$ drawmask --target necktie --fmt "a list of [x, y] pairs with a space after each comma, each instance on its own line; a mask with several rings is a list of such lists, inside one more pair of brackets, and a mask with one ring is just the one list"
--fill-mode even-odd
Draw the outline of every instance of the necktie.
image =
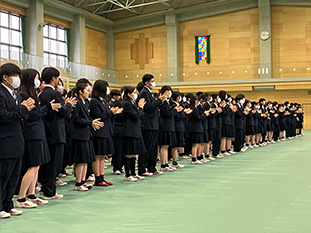
[[15, 101], [16, 105], [18, 105], [18, 101], [17, 96], [15, 92], [13, 92], [13, 97]]

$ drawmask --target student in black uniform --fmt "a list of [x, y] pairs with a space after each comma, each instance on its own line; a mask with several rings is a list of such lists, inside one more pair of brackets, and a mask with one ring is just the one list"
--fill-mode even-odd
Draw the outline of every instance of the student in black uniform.
[[112, 139], [111, 124], [111, 120], [115, 114], [119, 114], [123, 111], [117, 107], [113, 107], [109, 108], [109, 105], [105, 99], [110, 93], [108, 83], [103, 80], [97, 80], [94, 84], [92, 93], [92, 97], [89, 108], [91, 118], [95, 119], [100, 118], [104, 125], [101, 129], [97, 130], [93, 130], [95, 154], [96, 154], [96, 161], [92, 164], [95, 177], [95, 186], [104, 186], [113, 185], [113, 183], [105, 180], [104, 178], [105, 156], [111, 156], [114, 152], [114, 147]]
[[23, 100], [30, 98], [35, 99], [35, 107], [29, 113], [29, 117], [24, 120], [24, 127], [25, 149], [23, 160], [22, 172], [21, 183], [18, 198], [16, 203], [16, 207], [31, 208], [35, 207], [39, 204], [47, 204], [48, 200], [43, 200], [35, 196], [35, 186], [37, 181], [39, 168], [40, 166], [49, 162], [50, 158], [45, 132], [43, 120], [42, 118], [51, 110], [57, 111], [62, 106], [58, 103], [54, 103], [55, 99], [43, 107], [39, 107], [39, 101], [36, 90], [40, 85], [39, 74], [37, 70], [31, 69], [22, 70], [21, 77], [21, 85], [19, 89], [19, 93]]
[[1, 150], [0, 157], [0, 218], [8, 218], [12, 216], [21, 215], [23, 212], [15, 209], [12, 200], [18, 181], [20, 174], [22, 162], [22, 158], [24, 151], [24, 140], [22, 130], [22, 124], [21, 120], [28, 118], [29, 113], [34, 107], [34, 100], [30, 98], [25, 101], [22, 101], [19, 95], [13, 90], [18, 88], [20, 84], [20, 71], [19, 67], [12, 63], [8, 63], [0, 66], [0, 138], [1, 136], [0, 145]]
[[[188, 117], [184, 119], [185, 130], [184, 137], [185, 145], [184, 154], [183, 158], [189, 158], [192, 149], [192, 145], [189, 134], [189, 124]], [[185, 97], [184, 105], [183, 107], [187, 109], [188, 108], [190, 108], [190, 99], [193, 94], [191, 93], [187, 93]]]
[[279, 111], [279, 115], [280, 131], [279, 138], [281, 141], [285, 141], [286, 140], [285, 136], [285, 132], [287, 128], [285, 112], [285, 108], [283, 104], [279, 104], [278, 111]]
[[301, 105], [298, 105], [297, 114], [298, 121], [297, 124], [297, 135], [301, 136], [303, 135], [302, 133], [303, 125], [304, 117], [304, 113], [302, 112]]
[[[198, 147], [202, 147], [200, 149], [200, 155], [198, 159], [202, 162], [208, 162], [210, 161], [209, 156], [209, 143], [208, 124], [208, 119], [209, 113], [208, 111], [206, 115], [203, 113], [207, 110], [205, 110], [207, 100], [207, 96], [205, 94], [201, 94], [198, 98], [199, 100], [198, 109], [200, 114], [203, 114], [203, 116], [201, 120], [202, 121], [203, 131], [203, 135], [204, 139], [202, 144]], [[206, 154], [206, 158], [203, 156], [203, 152], [207, 153]]]
[[274, 101], [275, 102], [272, 102], [271, 121], [272, 121], [273, 129], [273, 142], [275, 142], [279, 140], [280, 128], [279, 116], [278, 107], [278, 102]]
[[267, 143], [271, 143], [272, 141], [273, 136], [273, 132], [274, 128], [273, 130], [272, 118], [273, 112], [272, 105], [271, 101], [268, 101], [267, 104], [266, 109], [268, 113], [267, 120], [267, 130], [266, 139]]
[[244, 114], [245, 112], [246, 128], [245, 145], [245, 146], [249, 148], [253, 148], [255, 132], [255, 125], [254, 116], [252, 110], [253, 110], [252, 107], [253, 107], [250, 101], [246, 99], [245, 103]]
[[235, 97], [236, 104], [234, 108], [235, 113], [235, 117], [236, 135], [234, 145], [234, 151], [237, 152], [243, 152], [246, 150], [242, 150], [244, 142], [244, 132], [243, 134], [244, 126], [244, 119], [245, 113], [244, 115], [243, 100], [243, 95], [239, 94]]
[[175, 127], [174, 116], [176, 115], [183, 110], [183, 107], [179, 106], [175, 106], [174, 108], [171, 108], [170, 103], [170, 98], [172, 94], [172, 90], [170, 86], [163, 86], [160, 91], [160, 95], [164, 95], [167, 97], [159, 107], [160, 111], [160, 129], [159, 142], [160, 148], [161, 170], [164, 171], [168, 171], [172, 172], [174, 170], [173, 167], [169, 166], [168, 163], [168, 148], [174, 145], [175, 143]]
[[[138, 102], [141, 98], [145, 99], [146, 103], [144, 109], [144, 113], [142, 121], [142, 134], [146, 148], [146, 154], [140, 156], [140, 160], [138, 162], [138, 174], [141, 176], [161, 175], [164, 172], [157, 171], [156, 166], [157, 161], [159, 124], [159, 117], [158, 110], [159, 112], [159, 107], [166, 98], [166, 95], [161, 95], [156, 99], [152, 90], [156, 85], [155, 80], [153, 75], [149, 74], [145, 74], [142, 79], [144, 86], [140, 92], [138, 96]], [[146, 172], [146, 168], [149, 170]]]
[[259, 112], [258, 112], [260, 108], [259, 104], [255, 101], [251, 102], [252, 106], [252, 110], [255, 126], [255, 131], [254, 142], [256, 143], [252, 143], [253, 145], [253, 147], [257, 148], [259, 147], [260, 137], [261, 136], [260, 131], [259, 125], [260, 123], [260, 116]]
[[145, 154], [146, 152], [142, 135], [141, 124], [141, 120], [144, 113], [143, 109], [146, 103], [143, 97], [135, 105], [135, 100], [137, 100], [137, 94], [134, 87], [126, 86], [124, 92], [124, 97], [122, 101], [122, 105], [124, 118], [123, 139], [123, 149], [125, 165], [125, 176], [124, 180], [132, 182], [139, 180], [144, 180], [145, 177], [135, 174], [135, 167], [136, 155], [140, 156]]
[[221, 99], [218, 94], [212, 94], [213, 101], [211, 105], [212, 108], [216, 109], [216, 111], [214, 115], [216, 124], [215, 131], [215, 135], [214, 139], [212, 143], [212, 156], [215, 158], [221, 158], [223, 157], [220, 153], [221, 136], [222, 126], [222, 116], [221, 118], [222, 110], [220, 103], [222, 102]]
[[61, 103], [62, 107], [57, 111], [49, 111], [44, 118], [44, 122], [47, 140], [49, 148], [50, 156], [51, 160], [46, 164], [41, 167], [42, 175], [42, 185], [41, 189], [42, 193], [42, 198], [46, 200], [49, 199], [58, 199], [64, 196], [56, 193], [56, 187], [55, 180], [62, 168], [64, 145], [66, 143], [65, 118], [71, 113], [72, 109], [76, 104], [75, 98], [69, 98], [64, 101], [63, 100], [60, 93], [56, 91], [58, 85], [59, 79], [60, 74], [58, 70], [52, 67], [47, 67], [43, 69], [41, 76], [46, 83], [45, 88], [39, 96], [40, 104], [42, 107], [48, 104], [55, 99], [55, 103]]
[[263, 146], [267, 144], [265, 141], [266, 136], [267, 132], [267, 123], [268, 111], [266, 109], [266, 100], [263, 98], [262, 97], [259, 101], [260, 108], [259, 111], [260, 115], [261, 113], [260, 121], [261, 137], [260, 142], [260, 146]]
[[[114, 174], [119, 175], [123, 172], [124, 173], [123, 169], [122, 168], [123, 165], [122, 160], [122, 156], [123, 154], [122, 149], [123, 141], [122, 139], [123, 135], [122, 136], [123, 124], [124, 119], [122, 113], [118, 114], [115, 114], [112, 120], [112, 135], [114, 147], [114, 152], [112, 160]], [[110, 107], [119, 108], [121, 109], [122, 104], [121, 103], [122, 99], [121, 96], [121, 92], [124, 92], [124, 86], [120, 91], [115, 89], [111, 91], [110, 95], [112, 96], [111, 100]]]
[[191, 163], [194, 164], [202, 164], [202, 162], [197, 158], [201, 155], [200, 153], [201, 151], [199, 147], [204, 141], [203, 131], [203, 127], [201, 119], [205, 117], [209, 112], [207, 111], [200, 115], [199, 111], [197, 107], [199, 103], [199, 101], [196, 96], [191, 96], [190, 101], [190, 109], [193, 111], [188, 115], [189, 123], [189, 135], [192, 145], [192, 159]]
[[[178, 168], [182, 168], [185, 166], [183, 165], [178, 163], [177, 160], [177, 154], [179, 153], [180, 157], [184, 155], [184, 134], [185, 130], [184, 119], [186, 118], [186, 114], [188, 114], [192, 111], [189, 109], [183, 109], [185, 110], [181, 111], [174, 115], [175, 129], [175, 142], [172, 146], [172, 149], [173, 167]], [[180, 103], [182, 96], [181, 98], [180, 92], [176, 91], [173, 91], [171, 99], [171, 108], [174, 108], [182, 105]]]

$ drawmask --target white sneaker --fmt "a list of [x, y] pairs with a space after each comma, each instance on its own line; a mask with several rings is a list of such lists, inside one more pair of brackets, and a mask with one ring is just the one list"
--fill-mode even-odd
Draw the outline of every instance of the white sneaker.
[[174, 170], [170, 167], [166, 167], [162, 168], [161, 166], [160, 170], [162, 171], [166, 171], [173, 172]]
[[121, 175], [121, 171], [117, 170], [113, 173], [116, 175]]
[[152, 174], [157, 175], [163, 175], [163, 172], [161, 171], [156, 171]]
[[223, 158], [224, 157], [219, 154], [215, 157], [219, 159]]
[[46, 200], [41, 199], [37, 197], [35, 198], [37, 199], [33, 199], [27, 198], [28, 201], [39, 205], [43, 205], [48, 204], [48, 201]]
[[245, 152], [247, 150], [244, 146], [241, 150], [241, 152]]
[[231, 149], [228, 153], [229, 153], [232, 155], [237, 153], [235, 151], [231, 151]]
[[198, 160], [194, 161], [191, 161], [191, 164], [202, 164], [202, 162]]
[[21, 202], [17, 201], [16, 202], [15, 206], [19, 208], [36, 208], [37, 206], [38, 205], [27, 200], [25, 202]]
[[87, 182], [91, 182], [95, 181], [95, 177], [94, 174], [93, 174], [89, 176], [87, 180]]
[[184, 165], [180, 164], [176, 164], [178, 165], [174, 165], [172, 166], [178, 169], [183, 168], [184, 168]]
[[153, 173], [146, 172], [142, 174], [144, 175], [142, 176], [153, 176]]
[[59, 179], [57, 181], [56, 179], [56, 183], [55, 181], [56, 186], [62, 187], [67, 185], [67, 182], [64, 182]]
[[136, 178], [138, 180], [145, 180], [145, 178], [146, 177], [137, 175], [133, 177]]
[[74, 186], [74, 190], [81, 191], [87, 191], [90, 190], [82, 185], [80, 186]]
[[252, 147], [257, 148], [260, 146], [256, 144]]
[[276, 142], [275, 141], [271, 141], [271, 143], [275, 144]]
[[45, 200], [55, 199], [59, 199], [63, 198], [63, 194], [57, 194], [57, 192], [54, 196], [50, 197], [45, 196], [42, 192], [41, 197], [44, 201]]
[[227, 152], [226, 153], [225, 151], [224, 156], [231, 156], [231, 153]]
[[24, 211], [14, 209], [13, 207], [9, 212], [11, 216], [17, 216], [22, 214], [23, 212]]
[[212, 157], [208, 157], [210, 158], [207, 158], [207, 160], [213, 161], [217, 160], [216, 159]]
[[11, 216], [11, 214], [4, 211], [1, 211], [0, 214], [0, 218], [2, 219], [6, 218], [10, 218]]
[[137, 182], [138, 179], [132, 176], [128, 177], [125, 177], [124, 180], [126, 181], [133, 182]]
[[249, 148], [253, 149], [255, 147], [252, 145], [250, 145]]
[[202, 163], [205, 163], [210, 161], [208, 160], [204, 158], [200, 160]]

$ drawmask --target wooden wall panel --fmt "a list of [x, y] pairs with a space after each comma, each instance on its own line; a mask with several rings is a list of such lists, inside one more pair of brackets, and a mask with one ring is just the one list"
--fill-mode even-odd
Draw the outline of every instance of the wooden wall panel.
[[[160, 26], [153, 27], [132, 31], [115, 34], [115, 69], [119, 71], [119, 83], [136, 83], [141, 81], [142, 76], [146, 73], [152, 73], [155, 77], [157, 82], [163, 82], [167, 81], [167, 37], [166, 28], [165, 24]], [[149, 57], [148, 64], [147, 62], [141, 70], [140, 64], [135, 64], [135, 60], [131, 59], [131, 45], [134, 44], [136, 39], [140, 38], [140, 34], [143, 34], [144, 38], [148, 39], [150, 44], [145, 46], [148, 50]], [[139, 54], [141, 50], [137, 50], [137, 54]]]
[[273, 66], [273, 77], [276, 78], [311, 77], [311, 7], [283, 6], [272, 6], [272, 44]]
[[107, 44], [106, 37], [104, 32], [99, 31], [86, 27], [85, 31], [86, 55], [86, 64], [88, 65], [100, 67], [105, 68], [107, 67], [107, 47], [106, 49]]
[[[205, 18], [182, 22], [180, 24], [180, 58], [181, 76], [183, 81], [225, 80], [240, 79], [254, 79], [259, 78], [258, 72], [259, 56], [259, 13], [257, 8], [244, 10]], [[195, 63], [195, 41], [193, 37], [206, 34], [211, 34], [211, 63], [209, 64], [201, 61], [198, 66]]]

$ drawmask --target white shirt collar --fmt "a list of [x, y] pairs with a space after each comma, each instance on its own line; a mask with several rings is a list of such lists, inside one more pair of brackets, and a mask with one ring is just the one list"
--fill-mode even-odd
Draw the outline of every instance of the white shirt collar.
[[49, 87], [53, 89], [54, 91], [55, 89], [52, 85], [48, 84], [45, 84], [45, 87]]
[[14, 93], [14, 89], [9, 88], [9, 87], [2, 83], [1, 83], [9, 92], [13, 97]]
[[153, 93], [151, 89], [149, 89], [145, 84], [145, 86], [150, 93]]

